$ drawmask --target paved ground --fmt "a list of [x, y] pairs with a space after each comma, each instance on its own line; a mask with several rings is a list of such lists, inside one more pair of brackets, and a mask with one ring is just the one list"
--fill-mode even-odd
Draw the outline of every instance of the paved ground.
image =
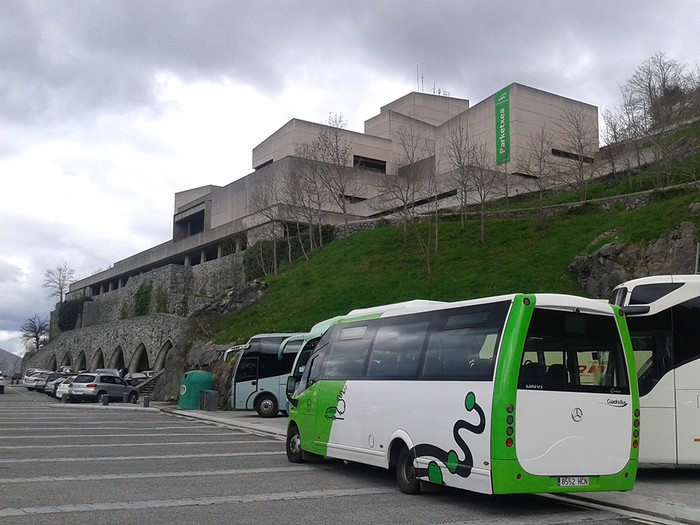
[[[641, 511], [662, 518], [688, 523], [700, 523], [700, 467], [691, 469], [643, 468], [639, 470], [635, 487], [632, 492], [588, 493], [562, 496], [566, 498], [594, 504], [598, 503], [613, 506], [634, 512]], [[268, 419], [259, 418], [254, 411], [224, 411], [178, 410], [175, 404], [152, 403], [151, 406], [160, 410], [172, 412], [185, 417], [207, 420], [221, 424], [244, 428], [268, 434], [285, 435], [287, 418], [282, 416]]]

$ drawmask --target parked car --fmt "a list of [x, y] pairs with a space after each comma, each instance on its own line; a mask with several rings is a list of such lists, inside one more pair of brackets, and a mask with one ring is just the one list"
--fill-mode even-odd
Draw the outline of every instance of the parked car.
[[71, 402], [94, 401], [102, 402], [105, 395], [111, 401], [121, 401], [125, 393], [128, 397], [128, 402], [133, 403], [137, 402], [139, 395], [137, 390], [129, 385], [120, 377], [112, 374], [91, 373], [77, 375], [68, 389], [68, 398]]
[[32, 385], [30, 389], [29, 385], [27, 388], [30, 390], [36, 390], [39, 388], [43, 388], [43, 384], [45, 383], [46, 379], [51, 372], [46, 371], [40, 372], [30, 378], [29, 379]]
[[124, 379], [127, 384], [134, 387], [147, 380], [149, 376], [144, 373], [138, 372], [133, 373], [129, 373], [124, 376]]
[[43, 373], [37, 378], [35, 385], [35, 391], [45, 393], [47, 384], [50, 383], [56, 379], [65, 376], [60, 372], [52, 372], [48, 373], [42, 379]]
[[58, 384], [54, 393], [54, 397], [60, 400], [63, 394], [68, 394], [69, 388], [76, 376], [69, 376], [64, 379], [60, 384]]
[[57, 398], [56, 394], [58, 387], [71, 377], [75, 377], [76, 374], [65, 374], [60, 377], [50, 382], [47, 382], [45, 389], [45, 393], [51, 397]]
[[23, 380], [23, 386], [30, 390], [30, 391], [35, 389], [36, 380], [38, 379], [39, 374], [44, 373], [48, 374], [49, 371], [33, 368], [31, 368], [26, 370]]
[[5, 385], [5, 379], [1, 371], [0, 373], [0, 394], [2, 394], [4, 393]]

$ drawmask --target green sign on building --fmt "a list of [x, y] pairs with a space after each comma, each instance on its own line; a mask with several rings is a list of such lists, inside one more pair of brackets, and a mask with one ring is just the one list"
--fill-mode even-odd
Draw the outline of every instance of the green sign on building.
[[509, 89], [507, 87], [496, 93], [495, 98], [496, 139], [496, 161], [497, 165], [501, 165], [510, 161], [510, 137], [509, 96]]

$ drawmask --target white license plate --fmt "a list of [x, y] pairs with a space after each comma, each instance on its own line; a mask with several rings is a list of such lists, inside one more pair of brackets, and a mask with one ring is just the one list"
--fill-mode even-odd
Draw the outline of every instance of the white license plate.
[[574, 487], [589, 486], [589, 477], [579, 477], [581, 476], [575, 477], [571, 476], [569, 477], [558, 477], [558, 486], [565, 487]]

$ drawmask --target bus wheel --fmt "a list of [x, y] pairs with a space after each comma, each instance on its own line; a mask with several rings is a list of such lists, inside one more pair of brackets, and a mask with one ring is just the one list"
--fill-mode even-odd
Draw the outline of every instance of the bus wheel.
[[398, 454], [396, 465], [396, 477], [399, 488], [403, 493], [410, 494], [416, 494], [420, 493], [421, 489], [420, 481], [417, 476], [413, 462], [413, 456], [405, 446], [403, 446]]
[[297, 426], [293, 424], [288, 429], [286, 443], [286, 452], [289, 461], [293, 463], [303, 463], [304, 459], [302, 454], [300, 434]]
[[276, 399], [270, 394], [264, 394], [258, 398], [256, 402], [255, 409], [259, 416], [266, 418], [274, 417], [278, 411], [278, 405]]

